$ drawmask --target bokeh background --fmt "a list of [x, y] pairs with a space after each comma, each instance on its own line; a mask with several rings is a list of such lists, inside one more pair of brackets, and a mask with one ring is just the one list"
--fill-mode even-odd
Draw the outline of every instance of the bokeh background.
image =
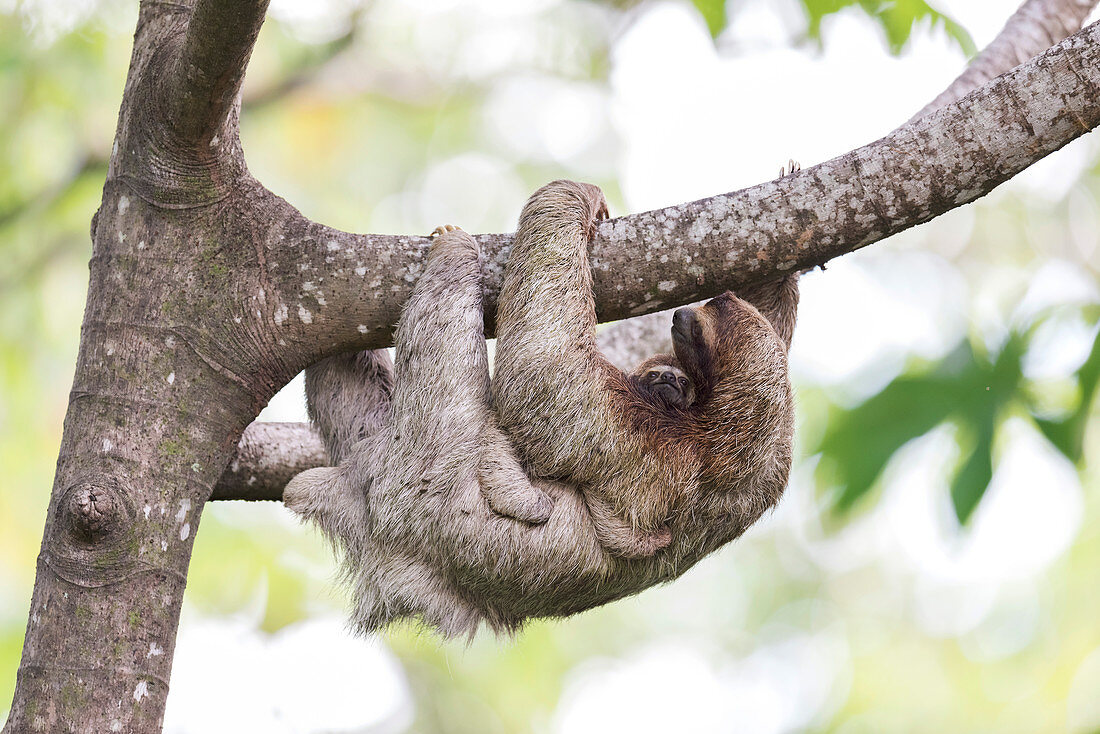
[[[219, 503], [206, 510], [191, 569], [166, 721], [168, 732], [415, 732], [448, 734], [632, 732], [1100, 732], [1100, 494], [1093, 396], [1100, 373], [1100, 143], [1094, 132], [972, 205], [807, 275], [792, 359], [799, 403], [797, 465], [782, 504], [742, 538], [668, 586], [565, 621], [535, 623], [510, 642], [482, 634], [468, 644], [443, 642], [409, 627], [361, 640], [346, 633], [332, 559], [322, 539], [275, 504]], [[446, 221], [477, 231], [509, 231], [528, 192], [553, 177], [581, 178], [603, 185], [617, 214], [666, 205], [770, 180], [789, 157], [809, 166], [884, 135], [931, 99], [998, 30], [1018, 0], [751, 0], [662, 2], [541, 0], [274, 0], [247, 78], [242, 128], [245, 151], [255, 176], [313, 218], [352, 231], [425, 232]], [[0, 0], [0, 720], [11, 701], [42, 528], [71, 380], [86, 286], [90, 219], [98, 203], [136, 20], [136, 2], [112, 0]], [[264, 418], [304, 419], [300, 378], [273, 400]]]

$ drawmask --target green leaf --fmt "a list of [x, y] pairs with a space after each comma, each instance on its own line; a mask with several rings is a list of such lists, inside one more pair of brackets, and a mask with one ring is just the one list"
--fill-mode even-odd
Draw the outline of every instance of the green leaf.
[[833, 511], [844, 514], [869, 492], [894, 454], [908, 442], [949, 421], [959, 424], [961, 437], [973, 437], [974, 444], [951, 481], [951, 495], [960, 523], [967, 520], [984, 494], [992, 474], [992, 452], [996, 418], [1007, 405], [1017, 400], [1022, 379], [1021, 362], [1026, 346], [1026, 335], [1012, 333], [993, 362], [976, 352], [969, 343], [963, 343], [926, 374], [907, 374], [896, 379], [879, 393], [851, 409], [834, 409], [828, 429], [817, 448], [823, 457], [818, 468], [818, 480], [833, 489]]
[[1076, 373], [1080, 392], [1080, 399], [1074, 411], [1064, 418], [1057, 420], [1035, 418], [1035, 423], [1050, 443], [1075, 464], [1080, 464], [1083, 458], [1084, 438], [1090, 412], [1100, 380], [1100, 331], [1098, 331], [1089, 355]]
[[913, 28], [919, 22], [928, 21], [933, 29], [941, 25], [948, 36], [953, 39], [967, 55], [972, 56], [977, 52], [971, 36], [957, 23], [922, 0], [893, 0], [889, 2], [883, 2], [879, 0], [859, 0], [867, 13], [878, 20], [885, 32], [891, 51], [896, 54], [901, 51], [911, 36]]
[[832, 468], [832, 479], [837, 491], [834, 501], [834, 509], [841, 513], [847, 512], [870, 490], [893, 455], [907, 442], [926, 433], [950, 417], [964, 398], [957, 379], [932, 375], [898, 378], [878, 394], [851, 410], [834, 412], [827, 432], [819, 448], [827, 462], [823, 466]]
[[712, 38], [717, 38], [728, 24], [728, 19], [725, 0], [692, 0], [693, 4], [705, 21]]
[[967, 522], [983, 496], [992, 478], [992, 463], [993, 441], [995, 429], [994, 414], [991, 410], [978, 421], [975, 444], [951, 483], [950, 492], [957, 519], [962, 525]]
[[822, 20], [826, 17], [848, 7], [859, 7], [883, 29], [891, 53], [900, 53], [911, 37], [914, 26], [925, 21], [933, 28], [942, 27], [943, 31], [969, 56], [973, 56], [977, 50], [971, 36], [959, 23], [922, 0], [802, 0], [808, 23], [807, 34], [810, 38], [820, 41]]

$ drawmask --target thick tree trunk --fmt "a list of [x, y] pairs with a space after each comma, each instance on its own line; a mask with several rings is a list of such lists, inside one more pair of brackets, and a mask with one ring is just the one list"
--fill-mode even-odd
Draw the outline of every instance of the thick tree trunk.
[[[306, 436], [288, 428], [312, 454], [283, 443], [275, 452], [246, 447], [236, 467], [230, 464], [243, 430], [276, 390], [307, 365], [339, 351], [387, 345], [395, 318], [421, 265], [426, 238], [345, 234], [309, 221], [249, 177], [239, 148], [236, 105], [244, 69], [266, 8], [266, 0], [201, 0], [189, 6], [152, 0], [143, 3], [102, 205], [94, 222], [90, 285], [76, 373], [43, 540], [15, 697], [5, 731], [156, 732], [160, 728], [188, 562], [203, 506], [221, 477], [245, 476], [229, 485], [280, 485], [288, 472], [322, 458]], [[791, 177], [733, 194], [606, 222], [593, 249], [598, 303], [605, 319], [644, 313], [822, 262], [972, 200], [1100, 122], [1100, 29], [1092, 27], [960, 103], [862, 149]], [[485, 236], [490, 313], [510, 237]]]
[[280, 354], [270, 320], [259, 317], [264, 255], [251, 236], [264, 209], [255, 206], [238, 144], [232, 110], [244, 65], [266, 4], [220, 10], [205, 22], [229, 35], [219, 40], [238, 49], [228, 68], [220, 71], [183, 34], [189, 14], [170, 4], [149, 3], [142, 6], [117, 137], [100, 210], [94, 220], [90, 284], [76, 370], [38, 566], [15, 697], [5, 732], [155, 732], [160, 730], [189, 558], [203, 507], [233, 453], [242, 430], [277, 389], [303, 365], [302, 359]]

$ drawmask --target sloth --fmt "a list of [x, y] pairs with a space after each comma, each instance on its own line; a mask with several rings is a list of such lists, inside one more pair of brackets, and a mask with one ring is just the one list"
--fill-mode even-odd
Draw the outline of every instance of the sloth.
[[363, 632], [397, 620], [416, 618], [447, 636], [472, 635], [482, 623], [499, 632], [515, 631], [529, 618], [568, 616], [678, 577], [708, 553], [740, 535], [781, 497], [790, 468], [793, 411], [786, 356], [798, 301], [797, 274], [736, 294], [727, 292], [701, 306], [677, 310], [672, 327], [674, 354], [652, 358], [628, 374], [609, 364], [595, 344], [596, 321], [587, 254], [588, 240], [607, 208], [598, 187], [560, 180], [538, 190], [524, 207], [498, 305], [496, 373], [490, 381], [483, 328], [480, 252], [474, 238], [453, 227], [437, 229], [424, 268], [397, 326], [393, 366], [385, 350], [333, 357], [306, 371], [309, 408], [336, 464], [296, 475], [283, 493], [288, 508], [318, 525], [339, 549], [354, 603], [354, 623]]
[[681, 409], [688, 409], [695, 400], [694, 384], [679, 365], [674, 355], [660, 354], [649, 358], [639, 365], [631, 375], [632, 379], [642, 390], [647, 391], [668, 406]]
[[[673, 315], [672, 336], [676, 365], [695, 388], [692, 409], [674, 411], [638, 392], [639, 380], [623, 373], [602, 355], [595, 340], [596, 314], [586, 248], [598, 219], [606, 215], [606, 202], [597, 186], [557, 181], [536, 193], [524, 208], [503, 280], [497, 315], [496, 371], [492, 379], [493, 405], [499, 423], [532, 475], [578, 485], [591, 511], [598, 539], [614, 554], [627, 558], [647, 557], [671, 542], [670, 523], [675, 516], [697, 511], [713, 492], [740, 494], [772, 474], [776, 458], [784, 466], [781, 492], [790, 462], [790, 390], [786, 372], [786, 334], [780, 337], [775, 326], [749, 303], [728, 292], [697, 308], [680, 308]], [[761, 301], [765, 309], [777, 310], [781, 328], [793, 328], [793, 306], [788, 316], [783, 299], [797, 293], [794, 279], [785, 279]], [[756, 447], [771, 449], [782, 446], [782, 457], [752, 456]]]

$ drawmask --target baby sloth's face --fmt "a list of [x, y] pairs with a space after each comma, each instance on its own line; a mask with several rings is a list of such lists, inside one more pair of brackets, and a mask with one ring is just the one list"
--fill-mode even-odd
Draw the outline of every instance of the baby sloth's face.
[[679, 367], [669, 364], [658, 364], [647, 364], [639, 377], [641, 384], [667, 404], [671, 406], [684, 409], [690, 407], [695, 400], [695, 391], [692, 382]]

